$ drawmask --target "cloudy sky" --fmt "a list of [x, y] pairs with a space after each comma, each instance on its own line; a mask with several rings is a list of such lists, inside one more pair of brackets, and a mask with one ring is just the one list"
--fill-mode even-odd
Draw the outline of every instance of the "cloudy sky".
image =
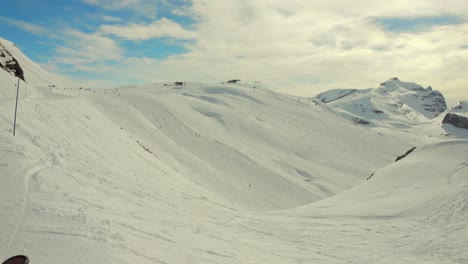
[[259, 81], [266, 87], [282, 92], [299, 95], [310, 96], [331, 88], [361, 88], [376, 87], [381, 82], [395, 76], [443, 91], [451, 104], [468, 96], [468, 1], [456, 0], [351, 0], [347, 1], [321, 0], [67, 0], [2, 0], [0, 4], [0, 36], [16, 43], [27, 55], [50, 71], [70, 76], [94, 87], [109, 87], [127, 84], [139, 84], [166, 81], [193, 81], [216, 82], [236, 78], [250, 82]]

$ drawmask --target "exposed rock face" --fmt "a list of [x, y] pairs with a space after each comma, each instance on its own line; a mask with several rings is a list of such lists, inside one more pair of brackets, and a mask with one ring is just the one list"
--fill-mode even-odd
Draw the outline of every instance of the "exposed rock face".
[[422, 106], [423, 106], [425, 111], [433, 113], [435, 117], [439, 115], [444, 112], [447, 108], [446, 102], [444, 96], [438, 91], [432, 91], [431, 86], [426, 89], [422, 91], [425, 92], [431, 91], [430, 93], [426, 94], [420, 96], [422, 101], [429, 102], [427, 103], [423, 103]]
[[0, 68], [21, 79], [25, 81], [23, 69], [21, 67], [18, 62], [4, 46], [0, 43]]
[[450, 124], [456, 127], [461, 128], [468, 129], [468, 118], [466, 117], [451, 113], [447, 113], [442, 122], [442, 123], [446, 124]]

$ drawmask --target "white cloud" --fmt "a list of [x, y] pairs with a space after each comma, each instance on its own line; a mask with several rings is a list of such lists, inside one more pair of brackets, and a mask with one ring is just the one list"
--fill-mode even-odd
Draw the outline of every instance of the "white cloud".
[[114, 35], [118, 37], [127, 39], [132, 40], [145, 40], [154, 38], [165, 37], [169, 37], [179, 39], [191, 39], [195, 37], [194, 32], [189, 31], [185, 29], [175, 22], [166, 18], [162, 18], [162, 19], [154, 21], [153, 23], [145, 25], [140, 24], [118, 25], [104, 25], [100, 27], [99, 31], [108, 34]]
[[0, 21], [20, 28], [28, 32], [35, 34], [45, 34], [49, 32], [49, 30], [47, 28], [30, 23], [18, 20], [2, 17], [0, 17]]
[[64, 73], [68, 71], [74, 72], [72, 71], [96, 72], [104, 73], [111, 70], [110, 64], [117, 63], [123, 59], [124, 50], [120, 48], [114, 40], [96, 33], [89, 34], [68, 28], [62, 32], [61, 39], [64, 42], [56, 47], [56, 54], [49, 61], [47, 67], [52, 68], [57, 68], [62, 69], [60, 72]]
[[157, 5], [161, 0], [82, 0], [91, 5], [95, 5], [107, 10], [120, 10], [125, 9], [132, 10], [136, 12], [147, 16], [154, 17], [156, 14], [157, 9]]
[[119, 9], [126, 8], [133, 5], [137, 5], [143, 1], [140, 0], [84, 0], [86, 3], [99, 6], [103, 8], [112, 9]]
[[122, 20], [121, 18], [114, 16], [112, 16], [100, 13], [86, 13], [86, 17], [93, 20], [107, 22], [121, 22]]
[[[76, 63], [75, 68], [83, 70], [106, 71], [109, 76], [126, 76], [124, 80], [135, 79], [150, 82], [161, 80], [182, 80], [217, 81], [235, 78], [246, 80], [259, 80], [265, 85], [283, 92], [308, 96], [312, 96], [326, 89], [341, 87], [367, 88], [375, 86], [390, 77], [397, 76], [403, 80], [413, 81], [443, 91], [452, 103], [462, 98], [468, 98], [468, 83], [465, 78], [468, 61], [468, 49], [462, 47], [468, 44], [468, 23], [427, 27], [424, 31], [394, 32], [386, 31], [384, 27], [375, 21], [379, 18], [406, 18], [454, 16], [468, 21], [468, 2], [452, 0], [417, 0], [413, 1], [396, 0], [391, 3], [372, 0], [339, 1], [321, 0], [298, 0], [286, 2], [282, 0], [225, 0], [221, 1], [203, 0], [193, 0], [191, 5], [184, 5], [173, 10], [172, 14], [189, 15], [196, 22], [186, 29], [175, 21], [163, 18], [150, 23], [136, 23], [103, 25], [93, 34], [74, 32], [64, 46], [58, 49], [59, 61], [63, 63]], [[136, 41], [162, 37], [193, 41], [185, 45], [189, 52], [160, 60], [129, 58], [123, 56], [124, 51], [109, 36]], [[131, 9], [136, 11], [156, 13], [156, 4], [171, 6], [163, 0], [84, 0], [107, 9]], [[111, 61], [112, 67], [102, 62]]]
[[447, 93], [451, 101], [456, 100], [454, 94], [468, 98], [467, 84], [463, 72], [468, 64], [467, 49], [460, 48], [468, 42], [468, 23], [452, 25], [429, 27], [425, 32], [402, 33], [385, 31], [383, 27], [374, 21], [379, 17], [455, 16], [468, 19], [468, 2], [458, 1], [416, 1], [396, 0], [390, 4], [372, 0], [340, 1], [320, 0], [316, 1], [300, 0], [287, 2], [276, 0], [248, 1], [244, 0], [230, 0], [220, 1], [194, 0], [190, 12], [197, 23], [194, 27], [196, 42], [189, 46], [191, 52], [162, 62], [165, 69], [173, 69], [181, 76], [192, 76], [214, 80], [233, 78], [260, 80], [281, 91], [311, 96], [325, 89], [340, 87], [372, 87], [394, 75], [406, 80], [418, 82], [424, 85], [430, 85]]
[[120, 18], [106, 15], [104, 15], [99, 18], [103, 20], [103, 21], [110, 22], [120, 22], [121, 20]]

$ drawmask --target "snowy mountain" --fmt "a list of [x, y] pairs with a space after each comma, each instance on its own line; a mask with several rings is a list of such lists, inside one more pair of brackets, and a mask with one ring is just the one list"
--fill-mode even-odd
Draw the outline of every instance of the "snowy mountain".
[[440, 92], [429, 87], [425, 88], [415, 83], [401, 81], [397, 78], [392, 78], [380, 84], [379, 88], [374, 88], [362, 90], [354, 89], [337, 89], [324, 92], [316, 96], [313, 100], [325, 103], [335, 110], [339, 115], [356, 124], [373, 127], [378, 126], [383, 126], [395, 128], [402, 128], [427, 122], [437, 117], [447, 109], [446, 103], [444, 97]]
[[462, 100], [464, 101], [460, 101], [457, 105], [453, 106], [450, 110], [450, 113], [456, 114], [462, 116], [468, 117], [468, 100]]
[[[12, 136], [14, 98], [7, 91], [0, 94], [0, 258], [25, 253], [36, 263], [149, 263], [442, 263], [467, 263], [468, 213], [467, 207], [468, 169], [467, 141], [446, 136], [439, 124], [444, 115], [418, 125], [416, 121], [430, 120], [430, 115], [438, 113], [437, 95], [428, 96], [432, 91], [394, 80], [398, 87], [391, 85], [368, 91], [336, 91], [322, 97], [326, 103], [298, 103], [298, 98], [259, 88], [254, 90], [241, 85], [188, 83], [184, 85], [156, 84], [105, 90], [76, 89], [62, 86], [48, 87], [55, 79], [49, 74], [42, 75], [34, 63], [22, 58], [16, 49], [8, 47], [23, 69], [26, 82], [31, 77], [38, 84], [28, 86], [35, 94], [20, 96], [16, 137]], [[336, 114], [349, 111], [361, 112], [377, 114], [372, 109], [388, 112], [390, 117], [371, 122], [407, 124], [413, 130], [395, 129], [398, 125], [383, 127], [356, 126]], [[358, 97], [362, 100], [373, 95], [367, 108], [340, 108], [348, 98]], [[1, 84], [16, 80], [10, 72], [0, 70]], [[406, 103], [392, 112], [392, 103], [384, 103], [383, 96]], [[451, 111], [461, 113], [466, 108], [464, 103]], [[398, 118], [403, 108], [415, 112]]]

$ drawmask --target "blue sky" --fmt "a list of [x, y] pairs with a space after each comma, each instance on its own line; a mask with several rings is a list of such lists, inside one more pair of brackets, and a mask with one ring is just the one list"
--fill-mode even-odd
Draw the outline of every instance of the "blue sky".
[[[97, 31], [101, 25], [111, 25], [129, 21], [137, 23], [147, 23], [164, 17], [169, 18], [184, 26], [189, 27], [193, 22], [190, 16], [182, 16], [172, 13], [171, 5], [158, 5], [158, 12], [149, 10], [142, 13], [131, 8], [109, 8], [102, 4], [102, 5], [80, 0], [67, 1], [55, 0], [4, 0], [0, 12], [0, 28], [1, 36], [16, 43], [26, 55], [37, 62], [45, 64], [57, 55], [57, 47], [66, 45], [70, 38], [58, 32], [74, 30], [89, 34]], [[174, 42], [171, 38], [163, 37], [136, 41], [131, 41], [124, 39], [113, 38], [122, 49], [123, 55], [161, 59], [172, 55], [187, 52], [183, 42]], [[87, 77], [93, 78], [97, 75], [86, 71], [74, 71], [72, 65], [65, 63], [60, 63], [63, 72], [72, 76]], [[184, 1], [173, 1], [173, 4], [184, 7]], [[112, 1], [107, 1], [110, 5]]]
[[436, 26], [461, 24], [466, 21], [460, 17], [443, 15], [441, 16], [408, 17], [398, 18], [400, 17], [394, 18], [395, 17], [387, 18], [377, 19], [378, 23], [379, 23], [387, 30], [397, 32], [420, 32], [426, 30], [428, 30], [432, 27]]
[[110, 87], [134, 83], [139, 84], [163, 81], [186, 80], [214, 82], [235, 78], [251, 81], [259, 80], [267, 86], [282, 92], [303, 95], [313, 95], [326, 89], [341, 87], [372, 87], [392, 76], [445, 90], [449, 98], [468, 97], [465, 77], [468, 63], [468, 4], [464, 1], [442, 1], [434, 0], [416, 1], [396, 0], [391, 3], [372, 0], [336, 1], [216, 0], [3, 0], [0, 9], [0, 36], [16, 43], [25, 54], [51, 72], [62, 74], [93, 87]]

